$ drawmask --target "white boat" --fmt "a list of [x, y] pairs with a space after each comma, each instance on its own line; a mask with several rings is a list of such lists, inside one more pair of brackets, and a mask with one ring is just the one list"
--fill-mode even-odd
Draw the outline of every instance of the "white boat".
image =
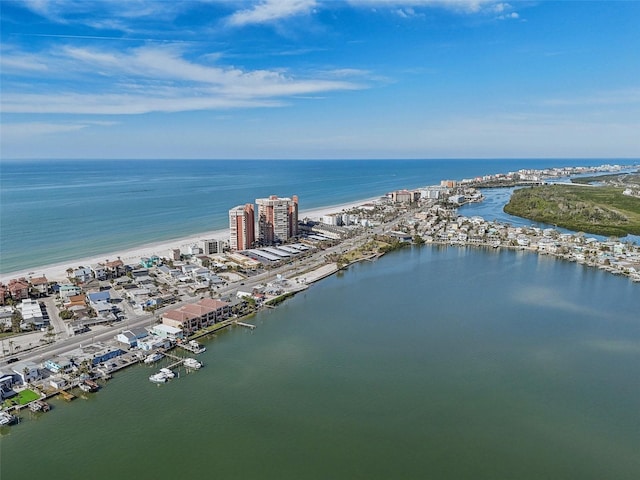
[[160, 352], [156, 352], [147, 356], [144, 361], [144, 363], [149, 364], [153, 363], [162, 359], [164, 355]]
[[186, 358], [184, 361], [184, 366], [187, 368], [194, 369], [198, 369], [202, 367], [202, 363], [193, 358]]
[[173, 378], [175, 377], [175, 373], [171, 370], [168, 368], [161, 368], [159, 373], [163, 373], [168, 379]]
[[2, 411], [0, 411], [0, 426], [9, 425], [13, 424], [17, 419], [18, 418], [8, 412]]
[[188, 343], [189, 347], [189, 350], [196, 354], [198, 354], [202, 353], [206, 351], [206, 347], [203, 346], [194, 340], [192, 340]]
[[159, 373], [154, 374], [149, 377], [149, 380], [154, 383], [163, 383], [167, 382], [168, 378], [165, 373], [161, 372], [157, 372]]

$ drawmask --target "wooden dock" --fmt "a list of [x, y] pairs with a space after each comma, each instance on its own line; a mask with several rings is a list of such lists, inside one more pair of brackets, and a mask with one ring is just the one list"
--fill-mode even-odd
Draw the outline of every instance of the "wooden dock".
[[252, 330], [256, 328], [256, 325], [246, 323], [238, 321], [235, 322], [235, 324], [243, 327], [248, 328]]
[[67, 391], [63, 390], [58, 390], [58, 392], [57, 392], [64, 400], [69, 401], [70, 401], [76, 398], [73, 394]]
[[176, 355], [169, 353], [165, 351], [166, 352], [163, 352], [165, 356], [175, 361], [171, 364], [164, 368], [166, 368], [173, 369], [183, 364], [185, 359]]

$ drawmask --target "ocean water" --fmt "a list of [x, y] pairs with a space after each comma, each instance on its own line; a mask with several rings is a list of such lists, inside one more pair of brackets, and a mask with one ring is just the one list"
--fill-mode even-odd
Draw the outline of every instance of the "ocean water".
[[640, 479], [640, 330], [638, 285], [595, 269], [526, 252], [471, 248], [423, 246], [393, 252], [375, 262], [363, 262], [316, 284], [272, 310], [262, 311], [251, 321], [259, 327], [251, 331], [237, 327], [207, 341], [203, 369], [157, 387], [146, 378], [158, 368], [140, 365], [117, 373], [99, 393], [86, 395], [70, 403], [55, 400], [53, 411], [38, 416], [24, 411], [22, 423], [0, 430], [0, 478], [9, 480], [23, 478], [107, 479], [118, 478], [316, 479], [563, 480]]
[[0, 161], [0, 273], [20, 271], [115, 251], [213, 230], [228, 228], [228, 210], [236, 205], [253, 202], [257, 198], [275, 194], [279, 196], [299, 195], [301, 210], [340, 204], [381, 195], [398, 188], [412, 188], [439, 183], [443, 179], [460, 179], [485, 174], [513, 171], [522, 168], [541, 168], [557, 166], [600, 165], [611, 160], [453, 160], [249, 161], [200, 161], [186, 160], [164, 161]]

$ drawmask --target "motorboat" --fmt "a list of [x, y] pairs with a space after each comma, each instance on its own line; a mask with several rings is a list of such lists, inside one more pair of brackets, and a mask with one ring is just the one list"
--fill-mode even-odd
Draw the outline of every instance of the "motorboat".
[[163, 383], [167, 382], [168, 378], [166, 374], [162, 372], [159, 372], [154, 374], [149, 377], [149, 380], [154, 383]]
[[0, 426], [10, 425], [17, 421], [17, 417], [5, 411], [0, 411]]
[[202, 367], [202, 363], [193, 358], [186, 358], [183, 363], [186, 368], [194, 369], [198, 369]]
[[176, 377], [175, 376], [175, 374], [171, 369], [167, 368], [161, 368], [159, 373], [163, 373], [168, 379]]
[[164, 357], [164, 355], [163, 354], [159, 352], [155, 352], [155, 353], [149, 355], [145, 358], [144, 363], [149, 364], [154, 363], [158, 361]]

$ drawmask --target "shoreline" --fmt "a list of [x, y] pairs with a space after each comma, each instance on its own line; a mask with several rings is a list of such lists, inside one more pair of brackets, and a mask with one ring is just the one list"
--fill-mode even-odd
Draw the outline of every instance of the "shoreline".
[[[107, 253], [74, 259], [56, 263], [5, 273], [0, 273], [0, 283], [7, 283], [12, 279], [44, 276], [50, 281], [67, 281], [66, 272], [67, 268], [81, 265], [86, 266], [105, 261], [106, 259], [113, 260], [120, 258], [125, 264], [137, 261], [142, 257], [148, 257], [155, 255], [162, 257], [167, 255], [170, 249], [185, 247], [206, 239], [223, 239], [228, 240], [231, 231], [227, 228], [199, 233], [173, 239], [147, 243], [120, 251], [112, 251]], [[298, 213], [300, 218], [308, 217], [314, 219], [318, 219], [322, 216], [331, 213], [336, 213], [342, 210], [353, 208], [379, 198], [377, 196], [346, 203], [302, 210]]]

